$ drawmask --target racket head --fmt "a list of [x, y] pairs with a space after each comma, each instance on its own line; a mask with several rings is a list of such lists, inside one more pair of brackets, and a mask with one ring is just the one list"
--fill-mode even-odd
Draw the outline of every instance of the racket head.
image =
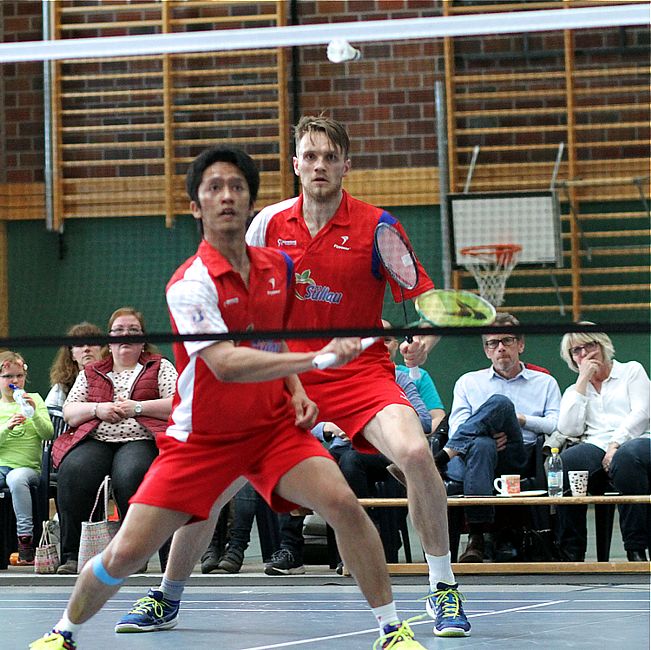
[[442, 327], [477, 327], [490, 325], [494, 322], [496, 315], [495, 307], [489, 302], [478, 295], [467, 291], [449, 290], [432, 290], [417, 297], [415, 301], [415, 308], [421, 319], [435, 326]]
[[383, 266], [396, 283], [403, 289], [411, 290], [417, 286], [419, 278], [418, 269], [415, 256], [410, 246], [398, 230], [394, 226], [381, 221], [376, 227], [374, 235], [374, 244], [376, 252]]

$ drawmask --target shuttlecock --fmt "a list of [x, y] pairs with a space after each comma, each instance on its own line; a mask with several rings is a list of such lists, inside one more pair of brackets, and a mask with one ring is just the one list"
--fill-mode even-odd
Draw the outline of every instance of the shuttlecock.
[[327, 58], [332, 62], [337, 63], [357, 60], [361, 59], [361, 52], [357, 49], [352, 47], [349, 42], [344, 39], [334, 39], [327, 45]]

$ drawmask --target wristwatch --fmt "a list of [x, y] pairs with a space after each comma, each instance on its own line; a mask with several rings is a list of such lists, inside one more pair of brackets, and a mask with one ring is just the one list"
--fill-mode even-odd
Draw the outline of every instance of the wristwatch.
[[141, 403], [139, 402], [137, 402], [134, 407], [134, 414], [137, 415], [141, 415], [143, 411], [143, 407]]

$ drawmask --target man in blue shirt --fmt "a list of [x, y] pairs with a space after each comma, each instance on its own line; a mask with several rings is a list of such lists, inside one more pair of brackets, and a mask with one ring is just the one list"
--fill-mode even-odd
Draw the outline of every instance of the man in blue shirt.
[[[525, 348], [524, 336], [503, 333], [482, 335], [484, 351], [492, 366], [488, 368], [463, 374], [455, 384], [453, 402], [449, 419], [450, 437], [446, 446], [437, 456], [437, 465], [445, 467], [447, 460], [447, 474], [450, 479], [463, 483], [465, 495], [492, 495], [495, 475], [511, 473], [518, 474], [527, 466], [535, 452], [536, 443], [539, 435], [551, 434], [556, 428], [560, 406], [560, 391], [556, 380], [547, 373], [527, 368], [519, 359]], [[484, 555], [483, 533], [494, 520], [494, 507], [468, 507], [466, 513], [470, 533], [468, 546], [460, 558], [461, 562], [482, 562]], [[494, 324], [500, 326], [520, 324], [511, 314], [499, 313]]]

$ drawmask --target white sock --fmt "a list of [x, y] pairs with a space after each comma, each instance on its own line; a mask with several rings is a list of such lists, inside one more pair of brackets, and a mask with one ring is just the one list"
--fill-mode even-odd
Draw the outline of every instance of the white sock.
[[456, 584], [456, 580], [451, 568], [451, 556], [449, 551], [446, 555], [440, 556], [434, 556], [426, 553], [425, 556], [429, 569], [429, 580], [431, 592], [436, 591], [438, 582], [441, 582], [451, 586]]
[[375, 616], [378, 623], [381, 634], [384, 634], [384, 626], [391, 624], [395, 624], [400, 622], [396, 609], [395, 600], [389, 603], [380, 607], [372, 608], [372, 611]]
[[82, 624], [76, 624], [72, 623], [68, 617], [67, 608], [61, 619], [53, 628], [60, 631], [67, 631], [73, 633], [79, 630]]
[[159, 589], [163, 594], [163, 598], [169, 601], [180, 601], [183, 593], [186, 581], [185, 580], [177, 581], [170, 580], [164, 575]]

